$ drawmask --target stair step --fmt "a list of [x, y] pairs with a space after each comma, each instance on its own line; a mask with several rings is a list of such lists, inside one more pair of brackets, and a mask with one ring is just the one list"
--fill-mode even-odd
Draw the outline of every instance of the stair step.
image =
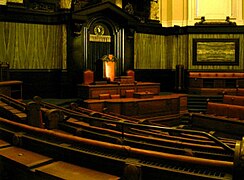
[[191, 105], [198, 104], [207, 105], [207, 102], [195, 101], [188, 101], [188, 104], [193, 104]]
[[194, 109], [188, 109], [189, 112], [206, 112], [206, 109], [196, 108]]
[[215, 102], [219, 102], [219, 103], [223, 102], [223, 96], [221, 95], [193, 95], [189, 94], [188, 97], [187, 107], [189, 112], [205, 112], [207, 108], [207, 103], [208, 101]]

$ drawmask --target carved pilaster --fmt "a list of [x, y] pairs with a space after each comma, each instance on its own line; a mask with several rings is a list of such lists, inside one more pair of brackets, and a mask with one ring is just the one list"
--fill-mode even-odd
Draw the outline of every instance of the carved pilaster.
[[159, 20], [159, 12], [160, 14], [159, 9], [159, 2], [157, 0], [153, 0], [152, 2], [151, 0], [150, 9], [150, 19], [153, 20]]

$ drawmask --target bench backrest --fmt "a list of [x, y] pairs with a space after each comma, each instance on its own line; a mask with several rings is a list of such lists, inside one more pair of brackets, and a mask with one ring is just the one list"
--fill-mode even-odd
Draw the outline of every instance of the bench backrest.
[[244, 106], [244, 96], [240, 96], [230, 95], [224, 95], [223, 99], [223, 103], [227, 104], [231, 104], [236, 105]]
[[238, 72], [239, 73], [235, 72], [190, 72], [189, 74], [189, 78], [244, 78], [244, 73]]
[[235, 118], [240, 120], [244, 120], [244, 106], [230, 104], [218, 103], [212, 102], [208, 102], [207, 109], [206, 113], [211, 115], [222, 116], [229, 118]]

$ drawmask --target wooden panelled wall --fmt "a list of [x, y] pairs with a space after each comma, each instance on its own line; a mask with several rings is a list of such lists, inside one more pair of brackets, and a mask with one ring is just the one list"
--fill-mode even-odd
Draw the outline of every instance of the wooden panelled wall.
[[0, 61], [5, 61], [10, 63], [10, 69], [66, 69], [67, 49], [67, 34], [65, 25], [56, 25], [34, 24], [21, 23], [7, 22], [0, 22]]
[[[172, 36], [158, 35], [135, 33], [135, 40], [134, 69], [175, 69], [177, 64], [181, 64], [185, 66], [189, 70], [214, 70], [218, 71], [221, 70], [226, 71], [224, 70], [236, 71], [244, 69], [243, 55], [244, 51], [243, 42], [244, 44], [244, 34], [200, 34], [178, 35], [170, 35]], [[193, 43], [192, 43], [195, 38], [205, 39], [206, 38], [220, 38], [227, 39], [238, 38], [240, 41], [239, 48], [240, 46], [239, 55], [239, 65], [234, 66], [228, 65], [219, 65], [221, 66], [213, 65], [193, 65], [192, 60], [193, 62], [193, 56], [192, 51]]]

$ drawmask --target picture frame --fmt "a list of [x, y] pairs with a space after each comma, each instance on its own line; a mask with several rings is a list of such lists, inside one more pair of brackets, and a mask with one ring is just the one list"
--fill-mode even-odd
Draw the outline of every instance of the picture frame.
[[239, 39], [216, 39], [210, 38], [212, 39], [193, 39], [193, 65], [239, 65]]

